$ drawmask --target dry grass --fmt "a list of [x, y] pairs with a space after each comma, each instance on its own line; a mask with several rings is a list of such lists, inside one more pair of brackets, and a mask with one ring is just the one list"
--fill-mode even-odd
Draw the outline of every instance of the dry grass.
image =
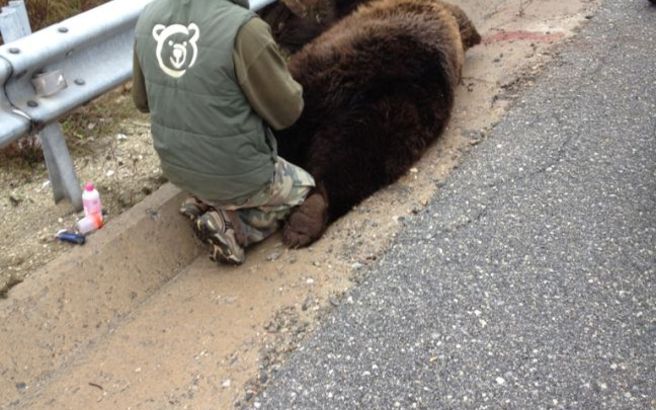
[[[108, 0], [26, 0], [26, 4], [33, 32], [35, 31], [92, 8], [106, 2]], [[6, 0], [0, 2], [3, 6], [7, 4]]]
[[128, 85], [123, 85], [102, 96], [90, 103], [80, 107], [69, 114], [61, 121], [64, 134], [67, 136], [69, 147], [74, 155], [88, 153], [89, 146], [94, 144], [94, 136], [101, 135], [113, 135], [121, 131], [123, 122], [133, 117], [138, 113], [132, 101]]

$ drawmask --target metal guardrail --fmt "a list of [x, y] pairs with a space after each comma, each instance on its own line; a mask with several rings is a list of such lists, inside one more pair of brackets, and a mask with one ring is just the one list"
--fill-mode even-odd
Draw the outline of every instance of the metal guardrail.
[[[7, 6], [2, 8], [0, 15], [0, 28], [5, 43], [11, 42], [30, 34], [31, 30], [25, 6], [22, 0], [20, 1], [9, 1]], [[23, 116], [13, 114], [11, 104], [4, 93], [0, 93], [0, 124], [5, 125], [5, 137], [0, 137], [0, 148], [7, 144], [6, 140], [16, 138], [29, 129], [29, 120]], [[4, 60], [0, 60], [0, 83], [5, 84], [11, 76], [12, 72], [12, 68], [10, 64]]]
[[[58, 120], [71, 111], [129, 80], [132, 73], [132, 51], [136, 21], [144, 7], [153, 0], [114, 0], [32, 34], [12, 41], [0, 47], [0, 83], [2, 87], [0, 94], [0, 148], [25, 135], [39, 132], [56, 202], [67, 197], [76, 209], [81, 209], [81, 194], [80, 187]], [[276, 0], [254, 0], [250, 5], [252, 10], [258, 10]], [[24, 21], [24, 7], [21, 1], [11, 1], [10, 6], [14, 9], [23, 8], [15, 17]], [[3, 15], [11, 17], [12, 11], [3, 9]]]
[[[0, 125], [1, 129], [0, 140], [0, 148], [4, 147], [12, 141], [28, 132], [30, 128], [30, 123], [28, 118], [13, 112], [13, 107], [3, 91], [0, 95]], [[11, 75], [12, 71], [11, 65], [6, 61], [0, 59], [0, 82], [4, 83], [8, 81]]]

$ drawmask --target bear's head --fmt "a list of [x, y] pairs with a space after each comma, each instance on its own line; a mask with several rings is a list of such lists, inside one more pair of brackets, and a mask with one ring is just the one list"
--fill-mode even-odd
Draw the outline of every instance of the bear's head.
[[177, 78], [182, 77], [186, 72], [186, 70], [192, 67], [196, 61], [198, 52], [197, 43], [200, 34], [198, 26], [193, 22], [187, 26], [179, 24], [174, 24], [167, 26], [160, 24], [155, 25], [152, 32], [154, 38], [157, 43], [156, 54], [159, 65], [163, 72], [172, 77]]
[[339, 20], [354, 11], [360, 5], [368, 2], [371, 0], [280, 0], [269, 5], [259, 11], [260, 16], [270, 25], [274, 37], [279, 45], [291, 52], [295, 52], [318, 36]]

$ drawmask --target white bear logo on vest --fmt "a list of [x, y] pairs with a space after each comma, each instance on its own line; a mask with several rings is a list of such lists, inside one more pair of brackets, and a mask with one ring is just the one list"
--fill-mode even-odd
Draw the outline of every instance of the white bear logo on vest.
[[197, 44], [200, 34], [198, 26], [193, 22], [187, 26], [179, 24], [174, 24], [167, 26], [160, 24], [155, 25], [152, 32], [153, 36], [157, 43], [156, 53], [159, 65], [165, 74], [175, 78], [179, 78], [183, 76], [189, 68], [193, 67], [196, 60], [198, 51]]

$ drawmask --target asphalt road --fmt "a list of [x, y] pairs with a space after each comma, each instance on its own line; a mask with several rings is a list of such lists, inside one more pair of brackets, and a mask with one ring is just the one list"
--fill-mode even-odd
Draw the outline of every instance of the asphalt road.
[[606, 1], [592, 20], [523, 96], [486, 140], [474, 149], [425, 210], [409, 221], [385, 256], [369, 273], [365, 282], [351, 292], [315, 335], [294, 354], [252, 406], [265, 409], [393, 409], [487, 408], [656, 409], [656, 7], [645, 0]]

